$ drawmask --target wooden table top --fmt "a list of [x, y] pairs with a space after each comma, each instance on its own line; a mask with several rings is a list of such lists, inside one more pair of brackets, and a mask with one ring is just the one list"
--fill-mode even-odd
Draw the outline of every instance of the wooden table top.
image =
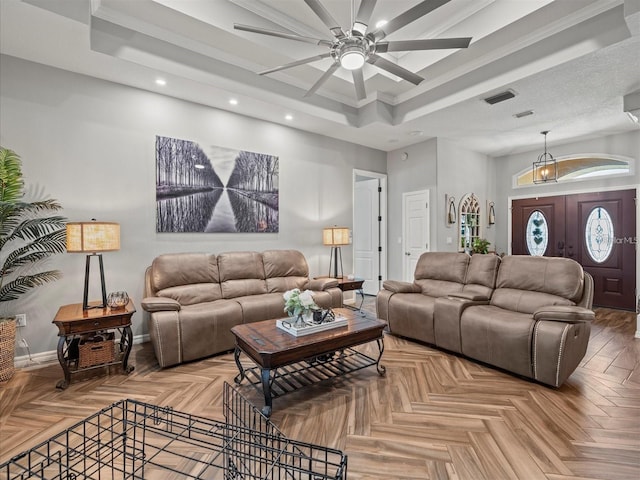
[[316, 356], [365, 343], [381, 338], [383, 329], [387, 326], [385, 321], [369, 316], [362, 316], [356, 312], [342, 308], [336, 308], [333, 312], [347, 318], [347, 325], [307, 335], [297, 337], [277, 327], [276, 320], [270, 320], [234, 326], [230, 331], [235, 335], [237, 346], [263, 368], [276, 368]]
[[[82, 303], [71, 304], [60, 307], [53, 321], [54, 323], [59, 322], [69, 322], [80, 321], [89, 319], [106, 318], [114, 316], [118, 316], [136, 313], [136, 309], [131, 299], [125, 307], [116, 309], [108, 307], [100, 308], [92, 308], [84, 311]], [[96, 304], [96, 302], [91, 302], [90, 304]]]

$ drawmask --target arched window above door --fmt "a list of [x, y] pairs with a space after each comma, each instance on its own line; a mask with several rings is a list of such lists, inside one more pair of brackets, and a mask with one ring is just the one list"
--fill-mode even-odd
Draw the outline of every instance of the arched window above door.
[[[633, 174], [634, 164], [633, 158], [616, 155], [602, 154], [582, 154], [578, 155], [569, 155], [556, 158], [558, 174], [557, 182], [579, 181], [588, 180], [599, 177], [628, 175]], [[530, 167], [514, 175], [514, 187], [534, 186], [533, 179], [533, 169]]]

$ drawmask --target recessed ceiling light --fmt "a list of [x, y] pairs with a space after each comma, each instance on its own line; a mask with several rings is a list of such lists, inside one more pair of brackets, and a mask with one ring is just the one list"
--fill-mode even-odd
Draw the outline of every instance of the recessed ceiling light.
[[161, 78], [159, 78], [155, 80], [156, 85], [165, 86], [167, 82], [163, 79]]
[[376, 28], [378, 29], [382, 27], [388, 23], [386, 20], [379, 20], [375, 25]]
[[424, 132], [419, 130], [415, 130], [410, 132], [409, 135], [414, 136], [421, 136], [425, 133]]
[[293, 120], [293, 115], [289, 114], [287, 114], [286, 116], [285, 114], [285, 118], [288, 122], [289, 121]]
[[238, 104], [238, 100], [234, 98], [233, 98], [229, 100], [229, 104], [233, 105], [237, 105]]

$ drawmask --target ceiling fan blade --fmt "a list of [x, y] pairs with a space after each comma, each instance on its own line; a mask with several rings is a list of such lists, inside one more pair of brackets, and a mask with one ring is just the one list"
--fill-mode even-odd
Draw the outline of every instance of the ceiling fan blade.
[[353, 79], [356, 92], [356, 96], [358, 100], [362, 100], [366, 98], [366, 91], [364, 81], [363, 71], [361, 67], [360, 69], [352, 70]]
[[305, 2], [314, 12], [329, 29], [336, 38], [341, 38], [345, 37], [345, 34], [336, 20], [332, 16], [329, 12], [322, 4], [319, 0], [305, 0]]
[[410, 23], [427, 14], [445, 4], [451, 0], [424, 0], [418, 4], [391, 20], [387, 24], [371, 33], [377, 42], [380, 40]]
[[383, 53], [387, 52], [400, 51], [432, 50], [435, 49], [451, 49], [466, 48], [470, 45], [471, 37], [461, 37], [459, 38], [428, 39], [400, 41], [382, 42], [376, 44], [376, 52]]
[[272, 68], [259, 72], [258, 73], [259, 75], [263, 75], [267, 74], [272, 73], [286, 69], [320, 60], [330, 57], [331, 53], [327, 52], [327, 53], [311, 57], [296, 61], [283, 65]]
[[333, 63], [327, 70], [313, 86], [305, 93], [304, 97], [307, 97], [315, 93], [318, 88], [331, 76], [332, 76], [335, 71], [340, 65], [337, 63]]
[[279, 31], [239, 24], [234, 24], [234, 29], [244, 31], [278, 37], [319, 45], [332, 46], [332, 41], [321, 39], [317, 39]]
[[424, 79], [424, 78], [386, 59], [375, 54], [369, 56], [368, 62], [416, 85], [420, 84]]
[[377, 0], [362, 0], [359, 7], [358, 12], [357, 12], [353, 29], [363, 34], [364, 35], [368, 26], [370, 19], [376, 4]]

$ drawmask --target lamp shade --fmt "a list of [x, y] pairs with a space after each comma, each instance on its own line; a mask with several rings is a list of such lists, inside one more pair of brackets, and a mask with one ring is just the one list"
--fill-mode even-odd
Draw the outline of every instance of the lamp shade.
[[87, 252], [94, 253], [98, 252], [115, 251], [120, 250], [120, 224], [112, 222], [105, 222], [91, 221], [89, 222], [69, 222], [66, 226], [66, 251], [72, 253]]
[[346, 227], [328, 227], [323, 229], [323, 245], [328, 246], [339, 246], [346, 245], [350, 244], [350, 240], [349, 229]]

